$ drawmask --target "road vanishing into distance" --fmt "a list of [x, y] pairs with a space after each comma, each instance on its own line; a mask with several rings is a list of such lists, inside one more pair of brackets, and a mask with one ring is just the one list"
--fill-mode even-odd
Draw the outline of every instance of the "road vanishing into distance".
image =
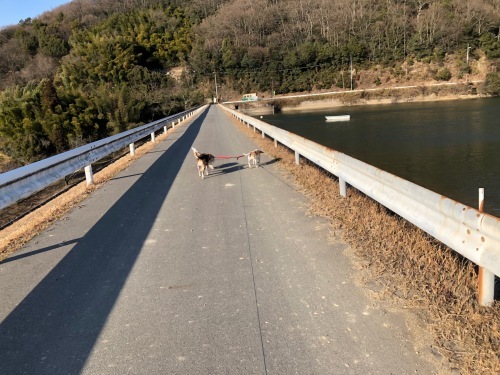
[[370, 299], [354, 281], [354, 268], [345, 253], [347, 245], [331, 235], [327, 220], [307, 215], [307, 200], [279, 169], [277, 161], [264, 154], [261, 167], [249, 169], [245, 159], [218, 159], [207, 178], [199, 179], [191, 147], [217, 155], [238, 155], [256, 148], [251, 139], [241, 133], [222, 110], [213, 105], [203, 113], [187, 121], [145, 155], [135, 161], [69, 213], [0, 264], [0, 374], [337, 374], [431, 374], [437, 372], [429, 344], [418, 339], [418, 332], [407, 328], [404, 315]]

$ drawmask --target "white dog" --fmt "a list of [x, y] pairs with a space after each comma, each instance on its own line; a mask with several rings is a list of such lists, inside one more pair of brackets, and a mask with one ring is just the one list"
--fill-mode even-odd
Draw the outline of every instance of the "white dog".
[[245, 153], [242, 155], [247, 156], [248, 156], [248, 162], [249, 168], [252, 168], [252, 164], [254, 167], [258, 167], [260, 163], [260, 155], [264, 152], [259, 149], [255, 149], [255, 150], [248, 152], [250, 153]]

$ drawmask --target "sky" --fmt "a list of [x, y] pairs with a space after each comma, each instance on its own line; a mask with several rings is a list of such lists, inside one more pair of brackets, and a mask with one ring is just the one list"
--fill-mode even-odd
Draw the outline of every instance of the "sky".
[[49, 11], [63, 4], [71, 2], [71, 0], [0, 0], [0, 28], [11, 25], [17, 25], [21, 19], [31, 18], [35, 18], [46, 11]]

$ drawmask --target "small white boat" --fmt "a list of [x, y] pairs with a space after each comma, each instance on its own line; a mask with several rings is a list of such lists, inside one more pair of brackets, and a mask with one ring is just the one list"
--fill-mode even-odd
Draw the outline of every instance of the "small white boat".
[[326, 121], [349, 121], [350, 119], [350, 115], [338, 115], [336, 116], [324, 116], [326, 117]]

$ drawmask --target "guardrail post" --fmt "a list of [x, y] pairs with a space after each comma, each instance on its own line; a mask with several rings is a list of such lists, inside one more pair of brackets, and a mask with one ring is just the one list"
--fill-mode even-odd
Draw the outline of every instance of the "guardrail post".
[[173, 129], [174, 127], [175, 129], [175, 121], [174, 121], [171, 123]]
[[265, 138], [265, 134], [262, 130], [262, 138]]
[[256, 127], [254, 125], [253, 128], [254, 134], [256, 131]]
[[300, 155], [296, 150], [295, 153], [295, 161], [296, 165], [299, 165], [300, 163]]
[[167, 129], [168, 131], [167, 126], [166, 124], [163, 128], [164, 129], [164, 133], [167, 133]]
[[346, 197], [347, 195], [347, 185], [345, 180], [339, 177], [339, 182], [340, 194], [342, 197]]
[[479, 283], [479, 304], [482, 306], [491, 306], [494, 301], [495, 279], [495, 275], [491, 272], [484, 268], [479, 265], [478, 285]]
[[278, 144], [277, 139], [274, 139], [274, 147], [277, 148]]
[[[494, 303], [495, 281], [495, 275], [491, 272], [484, 268], [479, 265], [478, 284], [478, 294], [479, 304], [482, 306], [490, 306]], [[479, 188], [479, 211], [482, 212], [484, 211], [484, 188]]]
[[154, 144], [155, 140], [155, 133], [153, 133], [155, 132], [151, 133], [151, 142], [153, 142]]
[[135, 155], [135, 144], [133, 143], [132, 142], [129, 146], [130, 151], [130, 155], [133, 156]]
[[87, 186], [92, 185], [94, 182], [93, 176], [92, 165], [89, 165], [84, 168], [86, 179]]

